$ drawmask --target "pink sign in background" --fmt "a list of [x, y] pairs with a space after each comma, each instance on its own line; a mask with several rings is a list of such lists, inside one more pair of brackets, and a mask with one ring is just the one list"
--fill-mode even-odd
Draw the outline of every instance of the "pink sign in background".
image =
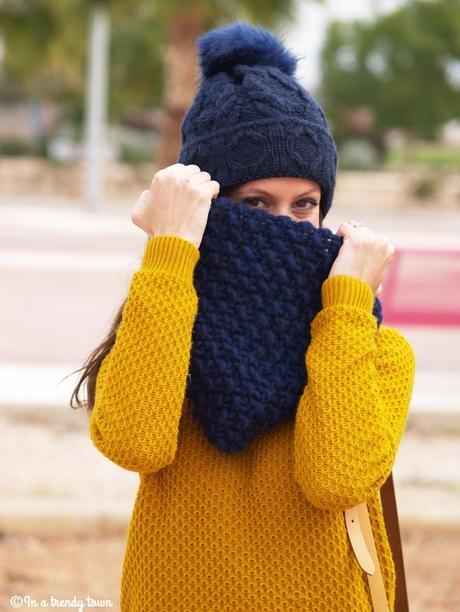
[[449, 326], [460, 326], [460, 250], [450, 249], [435, 250], [410, 248], [398, 248], [385, 276], [380, 297], [383, 309], [384, 323], [390, 324]]

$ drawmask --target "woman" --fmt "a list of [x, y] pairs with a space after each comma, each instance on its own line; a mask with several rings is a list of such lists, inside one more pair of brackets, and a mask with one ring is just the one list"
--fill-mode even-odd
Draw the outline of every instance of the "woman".
[[192, 414], [192, 403], [185, 395], [192, 343], [192, 331], [200, 302], [193, 282], [212, 199], [220, 193], [253, 207], [320, 226], [332, 203], [336, 168], [336, 149], [320, 106], [292, 77], [296, 60], [268, 31], [239, 22], [207, 33], [199, 39], [202, 85], [183, 122], [180, 162], [159, 170], [134, 207], [131, 218], [148, 236], [140, 268], [134, 273], [126, 299], [105, 342], [91, 356], [79, 385], [88, 378], [89, 435], [97, 448], [117, 465], [139, 473], [140, 482], [127, 539], [121, 588], [122, 612], [255, 610], [366, 611], [372, 609], [368, 585], [350, 547], [342, 511], [367, 500], [388, 599], [393, 607], [395, 587], [395, 570], [382, 513], [378, 491], [391, 472], [407, 418], [414, 375], [414, 353], [409, 343], [398, 331], [376, 323], [371, 309], [395, 249], [384, 238], [353, 220], [342, 223], [338, 231], [344, 242], [321, 289], [322, 307], [311, 324], [311, 340], [305, 358], [309, 378], [293, 420], [280, 421], [237, 453], [224, 453], [208, 440]]

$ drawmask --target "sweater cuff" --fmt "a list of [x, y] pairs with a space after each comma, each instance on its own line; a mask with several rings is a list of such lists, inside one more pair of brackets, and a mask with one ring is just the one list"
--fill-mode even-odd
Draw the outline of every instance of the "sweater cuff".
[[323, 308], [336, 305], [344, 305], [353, 306], [364, 309], [371, 313], [373, 312], [374, 296], [371, 287], [364, 281], [348, 275], [335, 275], [326, 279], [322, 284], [321, 293]]
[[140, 269], [168, 273], [185, 280], [193, 280], [194, 269], [199, 259], [200, 255], [199, 249], [191, 242], [183, 238], [172, 235], [149, 236], [146, 244]]

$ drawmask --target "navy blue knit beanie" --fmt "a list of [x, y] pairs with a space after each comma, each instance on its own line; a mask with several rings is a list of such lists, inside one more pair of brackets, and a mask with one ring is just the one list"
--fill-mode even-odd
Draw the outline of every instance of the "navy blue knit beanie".
[[285, 48], [280, 40], [265, 28], [240, 22], [208, 31], [198, 39], [198, 50], [201, 73], [201, 84], [193, 102], [184, 117], [181, 128], [182, 143], [178, 163], [198, 165], [202, 171], [209, 172], [212, 179], [219, 182], [222, 190], [253, 180], [271, 177], [298, 177], [315, 181], [320, 184], [322, 193], [320, 204], [323, 219], [331, 207], [337, 168], [337, 150], [323, 110], [313, 96], [303, 88], [294, 76], [298, 58]]

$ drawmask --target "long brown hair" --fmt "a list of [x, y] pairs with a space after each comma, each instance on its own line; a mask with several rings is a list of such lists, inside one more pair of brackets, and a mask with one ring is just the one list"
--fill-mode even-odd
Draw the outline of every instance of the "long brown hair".
[[[117, 331], [121, 322], [123, 311], [127, 298], [127, 296], [120, 306], [105, 338], [89, 355], [83, 365], [72, 373], [82, 371], [80, 378], [72, 394], [70, 401], [70, 405], [72, 409], [86, 408], [88, 415], [92, 412], [94, 406], [96, 381], [101, 364], [104, 359], [109, 353], [115, 342]], [[86, 381], [87, 391], [87, 400], [82, 400], [79, 396], [80, 390]], [[218, 196], [229, 196], [232, 190], [221, 190]], [[322, 227], [323, 218], [321, 208], [319, 211], [319, 226]]]
[[[89, 355], [81, 367], [72, 373], [83, 371], [70, 399], [70, 405], [72, 409], [86, 408], [88, 415], [92, 412], [94, 406], [96, 381], [100, 366], [102, 362], [113, 346], [116, 338], [116, 334], [122, 319], [123, 310], [127, 300], [127, 296], [125, 297], [116, 314], [109, 330], [105, 338]], [[86, 380], [87, 401], [79, 397], [80, 389]]]

